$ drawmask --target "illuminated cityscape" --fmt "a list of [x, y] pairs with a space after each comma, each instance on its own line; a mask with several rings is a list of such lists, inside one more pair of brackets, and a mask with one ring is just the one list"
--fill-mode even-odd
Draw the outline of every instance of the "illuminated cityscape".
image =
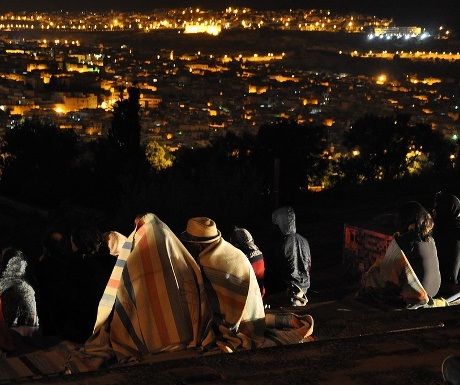
[[[213, 136], [228, 132], [255, 132], [263, 124], [280, 118], [328, 126], [331, 151], [340, 151], [341, 136], [353, 121], [366, 114], [390, 115], [400, 111], [410, 113], [414, 122], [428, 123], [450, 138], [457, 138], [459, 130], [458, 84], [437, 74], [411, 72], [392, 74], [374, 68], [383, 67], [380, 62], [455, 63], [460, 59], [460, 52], [422, 48], [420, 44], [448, 41], [450, 31], [442, 26], [434, 32], [419, 26], [396, 26], [391, 19], [380, 19], [364, 15], [334, 15], [326, 10], [253, 11], [247, 8], [227, 8], [224, 12], [206, 11], [196, 8], [158, 10], [151, 14], [111, 12], [103, 13], [8, 13], [0, 16], [1, 55], [0, 70], [0, 89], [1, 129], [12, 127], [24, 118], [36, 116], [52, 120], [62, 129], [74, 129], [83, 137], [89, 139], [105, 135], [110, 124], [113, 104], [125, 96], [120, 90], [133, 85], [141, 89], [142, 139], [144, 143], [153, 140], [175, 149], [182, 145], [203, 145]], [[298, 65], [306, 57], [318, 57], [319, 61], [325, 55], [333, 57], [333, 66]], [[229, 44], [214, 43], [207, 51], [192, 48], [210, 40], [225, 39]], [[365, 62], [366, 70], [362, 73], [345, 69], [355, 60]], [[359, 41], [360, 47], [335, 42], [331, 37], [339, 36]], [[159, 36], [169, 42], [163, 47], [146, 48]], [[317, 43], [306, 43], [307, 36], [321, 36]], [[176, 49], [170, 41], [189, 41]], [[326, 44], [320, 44], [324, 36], [330, 36]], [[247, 43], [243, 46], [237, 43], [241, 38]], [[263, 46], [270, 47], [272, 51], [262, 51]], [[378, 46], [388, 42], [389, 47]], [[293, 48], [298, 41], [300, 48]]]
[[[167, 384], [310, 384], [440, 384], [448, 358], [458, 357], [460, 286], [451, 280], [460, 276], [449, 271], [446, 280], [442, 259], [456, 254], [445, 246], [444, 256], [432, 232], [442, 222], [442, 197], [450, 200], [456, 231], [449, 235], [459, 247], [460, 173], [460, 23], [448, 23], [457, 16], [436, 17], [438, 4], [426, 5], [434, 13], [420, 18], [424, 7], [397, 0], [378, 3], [367, 0], [308, 0], [305, 4], [335, 4], [336, 9], [267, 9], [275, 0], [258, 1], [264, 10], [233, 4], [219, 11], [188, 5], [145, 11], [155, 0], [98, 0], [91, 11], [63, 11], [59, 0], [42, 0], [40, 12], [30, 7], [32, 0], [11, 3], [14, 11], [0, 5], [0, 212], [2, 227], [0, 269], [10, 264], [9, 250], [18, 250], [32, 263], [21, 263], [21, 279], [35, 290], [34, 326], [9, 325], [0, 305], [0, 382], [74, 383]], [[270, 281], [283, 283], [284, 258], [304, 279], [308, 274], [308, 288], [289, 281], [289, 287], [270, 290]], [[237, 230], [243, 230], [252, 248], [246, 257], [236, 250]], [[382, 287], [366, 286], [367, 272], [382, 272]], [[212, 223], [212, 233], [189, 234], [195, 220], [198, 229]], [[68, 7], [91, 9], [91, 0], [68, 3]], [[78, 246], [79, 230], [83, 238], [94, 239], [94, 247]], [[211, 250], [216, 251], [217, 268], [205, 261]], [[2, 346], [8, 328], [13, 334], [13, 346]], [[301, 266], [292, 257], [297, 254], [308, 262]], [[355, 11], [338, 12], [342, 4]], [[216, 286], [206, 275], [219, 277]], [[208, 294], [223, 293], [222, 301]]]
[[286, 30], [317, 31], [332, 31], [361, 32], [366, 29], [381, 28], [387, 28], [392, 24], [392, 20], [380, 20], [374, 17], [362, 15], [332, 15], [330, 11], [324, 10], [291, 10], [282, 12], [253, 10], [246, 8], [235, 8], [229, 7], [224, 12], [208, 11], [197, 8], [156, 10], [153, 14], [126, 13], [113, 11], [105, 13], [77, 13], [73, 14], [66, 12], [29, 14], [25, 13], [9, 13], [0, 16], [0, 30], [8, 31], [17, 30], [101, 31], [119, 31], [138, 30], [147, 32], [152, 30], [179, 29], [188, 32], [207, 32], [214, 35], [220, 33], [220, 31], [240, 28], [245, 29], [270, 28]]

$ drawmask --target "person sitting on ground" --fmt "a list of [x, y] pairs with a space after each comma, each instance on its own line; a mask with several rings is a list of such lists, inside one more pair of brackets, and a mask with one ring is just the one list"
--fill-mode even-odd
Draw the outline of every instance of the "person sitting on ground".
[[33, 336], [37, 334], [39, 326], [39, 321], [36, 303], [35, 291], [26, 278], [27, 260], [22, 251], [9, 247], [2, 251], [2, 268], [0, 278], [0, 293], [3, 317], [8, 327], [23, 336]]
[[394, 236], [384, 256], [376, 260], [369, 270], [363, 274], [360, 288], [357, 298], [366, 300], [399, 308], [403, 307], [410, 308], [446, 306], [447, 302], [443, 298], [433, 299], [439, 290], [441, 279], [435, 243], [431, 235], [433, 224], [433, 219], [427, 210], [418, 202], [410, 201], [400, 207], [396, 222], [399, 231]]
[[460, 200], [454, 195], [450, 193], [441, 191], [436, 194], [433, 214], [434, 218], [434, 222], [433, 237], [436, 243], [441, 273], [441, 295], [450, 296], [460, 291], [459, 281], [460, 265]]
[[100, 302], [94, 332], [80, 351], [74, 353], [66, 365], [68, 372], [73, 373], [94, 370], [109, 363], [120, 364], [142, 360], [149, 356], [157, 356], [162, 353], [167, 356], [177, 352], [185, 357], [200, 354], [215, 346], [215, 339], [212, 329], [212, 314], [207, 300], [200, 268], [187, 250], [165, 223], [152, 213], [146, 213], [138, 219], [136, 227], [122, 247], [109, 281]]
[[63, 325], [63, 320], [66, 319], [67, 300], [66, 296], [68, 267], [71, 250], [69, 241], [62, 232], [52, 228], [47, 231], [43, 237], [42, 242], [42, 254], [39, 259], [36, 271], [38, 284], [37, 297], [37, 305], [40, 316], [40, 328], [42, 336], [60, 336]]
[[67, 309], [67, 318], [64, 325], [65, 329], [63, 337], [73, 342], [83, 343], [91, 336], [96, 319], [98, 305], [117, 259], [110, 255], [108, 245], [100, 231], [94, 226], [87, 224], [79, 224], [72, 229], [70, 242], [71, 240], [72, 253], [67, 274], [68, 286]]
[[256, 245], [254, 241], [252, 236], [248, 230], [244, 228], [240, 228], [235, 226], [231, 234], [230, 238], [230, 242], [236, 247], [243, 251], [246, 256], [251, 264], [256, 276], [258, 282], [262, 297], [262, 299], [265, 293], [264, 282], [263, 284], [265, 271], [263, 254], [260, 250]]
[[179, 237], [201, 268], [204, 276], [206, 292], [212, 308], [214, 328], [220, 348], [224, 351], [234, 351], [240, 349], [252, 349], [260, 346], [264, 343], [265, 319], [264, 307], [260, 291], [254, 271], [248, 259], [242, 251], [223, 239], [214, 221], [206, 217], [196, 217], [188, 220], [186, 229]]
[[[195, 255], [196, 261], [184, 245], [156, 215], [148, 213], [139, 218], [135, 229], [122, 247], [114, 269], [99, 306], [94, 332], [81, 349], [73, 352], [65, 365], [67, 374], [95, 370], [104, 365], [117, 365], [145, 360], [152, 361], [187, 357], [259, 347], [259, 340], [263, 341], [263, 347], [268, 347], [312, 341], [313, 321], [310, 315], [299, 316], [292, 314], [267, 314], [271, 327], [264, 338], [265, 325], [263, 303], [254, 273], [249, 262], [242, 252], [223, 240], [213, 221], [207, 218], [192, 218], [181, 236], [192, 250], [204, 248]], [[210, 301], [218, 311], [219, 321], [213, 317]], [[217, 345], [213, 325], [220, 337]], [[209, 302], [207, 292], [213, 297]]]
[[[11, 333], [5, 321], [2, 310], [2, 299], [0, 294], [0, 352], [10, 352], [16, 349]], [[0, 275], [2, 271], [2, 264], [3, 256], [0, 252]]]
[[267, 307], [292, 306], [304, 306], [308, 301], [306, 294], [310, 286], [311, 254], [309, 243], [306, 238], [296, 232], [296, 220], [295, 213], [292, 207], [286, 206], [275, 210], [272, 214], [272, 222], [279, 227], [282, 235], [282, 239], [276, 241], [275, 252], [265, 259], [266, 263], [265, 281], [266, 295], [264, 298]]

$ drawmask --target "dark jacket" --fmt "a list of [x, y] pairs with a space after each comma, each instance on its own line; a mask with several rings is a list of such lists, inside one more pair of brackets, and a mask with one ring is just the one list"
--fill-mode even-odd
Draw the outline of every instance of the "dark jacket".
[[433, 237], [436, 243], [442, 280], [442, 284], [458, 284], [460, 265], [460, 200], [454, 195], [446, 193], [438, 193], [436, 196], [435, 205]]
[[92, 255], [85, 255], [73, 254], [70, 260], [67, 276], [69, 288], [68, 292], [66, 321], [64, 333], [64, 337], [74, 342], [84, 342], [92, 335], [97, 315], [98, 307], [116, 261], [116, 258], [110, 255], [108, 248], [104, 245], [97, 253]]
[[279, 227], [283, 237], [275, 252], [274, 264], [271, 267], [272, 271], [270, 275], [271, 280], [277, 280], [277, 282], [266, 283], [267, 295], [270, 285], [272, 293], [282, 291], [287, 289], [293, 284], [300, 288], [306, 294], [310, 286], [311, 254], [309, 244], [306, 238], [296, 232], [295, 211], [290, 207], [283, 207], [274, 211], [272, 215], [272, 222]]

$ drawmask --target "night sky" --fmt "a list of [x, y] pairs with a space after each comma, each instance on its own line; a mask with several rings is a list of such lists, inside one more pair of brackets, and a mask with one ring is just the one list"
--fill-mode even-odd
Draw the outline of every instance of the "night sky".
[[429, 24], [436, 25], [444, 24], [457, 29], [460, 25], [460, 0], [454, 0], [325, 0], [72, 0], [68, 1], [58, 0], [21, 0], [17, 1], [0, 1], [0, 12], [15, 11], [105, 11], [109, 10], [132, 11], [148, 11], [159, 8], [170, 8], [194, 6], [206, 9], [222, 10], [227, 6], [247, 6], [254, 9], [295, 9], [302, 8], [307, 9], [311, 8], [328, 9], [332, 11], [343, 13], [354, 12], [374, 15], [378, 17], [392, 17], [399, 25], [407, 25], [412, 24], [425, 25]]

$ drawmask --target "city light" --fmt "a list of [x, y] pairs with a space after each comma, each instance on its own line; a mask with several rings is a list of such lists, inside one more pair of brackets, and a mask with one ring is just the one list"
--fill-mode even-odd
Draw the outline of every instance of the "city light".
[[[253, 132], [264, 123], [277, 117], [327, 126], [337, 136], [346, 129], [348, 122], [342, 116], [352, 120], [368, 111], [376, 111], [391, 115], [396, 111], [410, 111], [415, 122], [427, 122], [450, 138], [457, 132], [460, 119], [454, 114], [459, 100], [449, 94], [435, 100], [448, 83], [446, 77], [409, 73], [399, 79], [388, 73], [380, 73], [389, 62], [402, 59], [416, 63], [454, 62], [460, 59], [460, 53], [453, 50], [424, 51], [419, 40], [450, 36], [447, 27], [433, 33], [421, 27], [396, 26], [391, 19], [368, 18], [364, 15], [341, 16], [316, 10], [295, 10], [265, 13], [239, 7], [229, 7], [223, 12], [188, 8], [169, 13], [162, 10], [152, 14], [114, 12], [110, 13], [46, 14], [23, 18], [13, 14], [0, 20], [0, 31], [6, 34], [33, 27], [47, 29], [46, 39], [19, 42], [12, 39], [4, 42], [5, 61], [23, 63], [23, 68], [16, 72], [0, 74], [13, 91], [5, 91], [2, 110], [8, 114], [26, 117], [39, 113], [44, 116], [58, 113], [61, 126], [69, 126], [70, 113], [81, 112], [83, 124], [103, 126], [87, 132], [105, 132], [114, 105], [120, 100], [120, 86], [126, 87], [121, 96], [127, 97], [127, 88], [135, 85], [141, 89], [141, 111], [143, 128], [152, 135], [154, 127], [157, 141], [166, 140], [166, 131], [183, 133], [180, 140], [175, 136], [169, 141], [192, 141], [195, 133], [221, 133], [228, 130]], [[352, 59], [370, 68], [378, 60], [380, 65], [373, 75], [332, 73], [318, 68], [311, 72], [304, 53], [300, 47], [295, 53], [283, 41], [264, 51], [263, 45], [246, 49], [228, 44], [214, 51], [205, 44], [190, 45], [180, 49], [157, 50], [128, 39], [113, 45], [102, 43], [95, 45], [83, 30], [91, 30], [97, 36], [112, 35], [118, 31], [139, 30], [138, 41], [149, 41], [157, 31], [172, 30], [175, 40], [190, 39], [199, 42], [209, 40], [218, 42], [224, 32], [230, 36], [233, 29], [239, 34], [243, 27], [248, 35], [259, 28], [283, 31], [321, 31], [356, 35], [368, 46], [335, 45], [327, 51], [333, 63], [337, 54], [343, 62]], [[160, 125], [153, 119], [164, 114]], [[42, 90], [52, 97], [43, 98]], [[80, 92], [71, 92], [76, 84]], [[61, 32], [75, 30], [77, 34]], [[384, 49], [379, 48], [380, 43], [386, 44]], [[147, 55], [137, 55], [144, 50]]]
[[383, 74], [379, 75], [376, 81], [377, 84], [381, 85], [385, 84], [385, 83], [387, 80], [387, 76]]

